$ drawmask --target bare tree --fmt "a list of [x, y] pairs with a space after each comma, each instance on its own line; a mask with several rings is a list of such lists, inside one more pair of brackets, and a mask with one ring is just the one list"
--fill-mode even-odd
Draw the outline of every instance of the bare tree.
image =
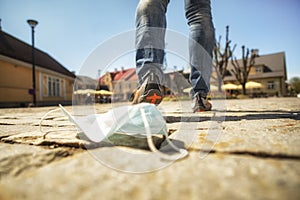
[[226, 29], [225, 48], [226, 49], [222, 49], [221, 44], [221, 36], [219, 36], [219, 38], [218, 42], [215, 43], [214, 48], [214, 61], [215, 65], [214, 66], [216, 70], [217, 75], [218, 89], [220, 93], [221, 89], [222, 82], [225, 76], [227, 71], [227, 67], [229, 59], [231, 58], [234, 50], [235, 50], [236, 46], [235, 44], [231, 50], [230, 42], [231, 44], [231, 40], [229, 40], [229, 27], [227, 24]]
[[240, 64], [237, 60], [236, 57], [232, 57], [231, 61], [234, 68], [231, 70], [239, 84], [243, 85], [242, 86], [242, 90], [244, 95], [246, 95], [246, 85], [251, 68], [254, 66], [255, 62], [255, 58], [258, 57], [258, 50], [256, 50], [252, 49], [251, 52], [250, 59], [249, 56], [250, 53], [248, 47], [245, 53], [245, 47], [243, 44], [242, 49], [242, 67]]

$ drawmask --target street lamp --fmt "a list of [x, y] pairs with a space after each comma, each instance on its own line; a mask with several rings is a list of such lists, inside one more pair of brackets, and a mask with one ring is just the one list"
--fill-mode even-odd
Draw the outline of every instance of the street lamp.
[[33, 106], [36, 106], [36, 88], [35, 71], [35, 61], [34, 44], [34, 29], [35, 27], [38, 23], [38, 21], [32, 19], [28, 19], [27, 22], [30, 26], [31, 27], [32, 39], [32, 85], [33, 89], [32, 87], [33, 102]]

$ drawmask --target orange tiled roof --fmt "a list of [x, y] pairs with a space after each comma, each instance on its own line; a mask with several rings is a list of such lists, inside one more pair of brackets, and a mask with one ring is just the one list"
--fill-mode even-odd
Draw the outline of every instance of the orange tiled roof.
[[130, 81], [134, 81], [138, 80], [137, 74], [136, 73], [136, 69], [134, 68], [129, 68], [131, 69], [127, 69], [122, 72], [118, 78], [120, 79], [113, 79], [116, 81], [121, 80]]
[[[110, 72], [110, 74], [112, 81], [119, 81], [123, 80], [128, 81], [137, 81], [138, 79], [138, 77], [136, 73], [136, 69], [134, 68], [131, 68], [127, 69], [118, 71]], [[99, 81], [100, 83], [104, 81], [103, 80], [105, 76], [104, 74], [102, 77], [100, 77]]]

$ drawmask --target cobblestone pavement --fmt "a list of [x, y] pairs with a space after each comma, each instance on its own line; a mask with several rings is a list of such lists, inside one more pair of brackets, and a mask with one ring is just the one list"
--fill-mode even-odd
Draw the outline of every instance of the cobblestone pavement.
[[[39, 123], [42, 116], [54, 107], [8, 109], [0, 109], [0, 199], [296, 199], [300, 199], [300, 98], [268, 98], [264, 99], [230, 100], [213, 100], [214, 110], [210, 112], [193, 114], [189, 108], [190, 101], [178, 102], [164, 102], [159, 107], [166, 120], [170, 136], [175, 145], [183, 147], [189, 152], [188, 156], [174, 162], [163, 159], [157, 154], [148, 150], [145, 138], [133, 138], [122, 135], [116, 136], [114, 146], [106, 142], [96, 144], [76, 137], [77, 132], [73, 124], [60, 112], [55, 112], [43, 122], [42, 127], [44, 131], [50, 131], [44, 139], [39, 127]], [[111, 108], [113, 104], [100, 104], [95, 106], [96, 113], [104, 113]], [[160, 138], [153, 141], [162, 147], [168, 143]], [[175, 152], [167, 151], [163, 153], [170, 155]], [[66, 107], [72, 113], [72, 106]]]

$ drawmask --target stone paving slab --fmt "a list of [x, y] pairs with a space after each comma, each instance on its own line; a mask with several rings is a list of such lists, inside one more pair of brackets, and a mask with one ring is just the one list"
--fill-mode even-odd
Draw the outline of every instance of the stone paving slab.
[[14, 177], [19, 176], [24, 173], [41, 167], [55, 161], [59, 160], [72, 154], [72, 151], [66, 149], [60, 148], [50, 149], [20, 144], [22, 145], [12, 145], [8, 144], [0, 143], [0, 180], [9, 177]]
[[[97, 148], [105, 146], [123, 146], [132, 147], [140, 149], [149, 149], [146, 137], [136, 137], [124, 134], [118, 133], [111, 136], [105, 141], [99, 143], [95, 143], [90, 141], [82, 134], [78, 135], [79, 131], [74, 126], [70, 126], [68, 121], [66, 124], [68, 125], [62, 125], [61, 123], [54, 125], [54, 121], [53, 124], [46, 123], [47, 128], [43, 127], [43, 132], [40, 131], [39, 127], [34, 125], [29, 129], [24, 129], [26, 126], [15, 125], [13, 130], [8, 131], [1, 131], [0, 137], [2, 142], [16, 144], [26, 144], [40, 146], [67, 147], [71, 147], [85, 149], [90, 149]], [[153, 142], [158, 149], [164, 139], [161, 135], [157, 135], [152, 137]]]
[[[129, 174], [116, 171], [102, 165], [91, 157], [90, 153], [82, 153], [50, 164], [22, 175], [17, 178], [7, 178], [0, 183], [0, 193], [3, 199], [59, 199], [63, 196], [63, 199], [173, 199], [295, 199], [299, 199], [300, 195], [299, 190], [299, 179], [294, 178], [300, 176], [299, 161], [289, 160], [265, 159], [257, 158], [250, 156], [245, 156], [218, 154], [211, 154], [204, 159], [199, 159], [199, 154], [193, 150], [187, 159], [179, 161], [167, 167], [156, 172], [141, 174]], [[128, 168], [128, 160], [123, 160]], [[107, 148], [103, 148], [102, 151], [107, 151]]]
[[[209, 139], [209, 134], [215, 134], [215, 132], [211, 132], [210, 122], [193, 123], [196, 125], [191, 126], [192, 123], [180, 123], [172, 124], [171, 128], [180, 131], [175, 131], [171, 137], [183, 140], [189, 135], [194, 135], [194, 141], [187, 146], [187, 148], [197, 150], [205, 150], [206, 146], [213, 146], [213, 150], [220, 152], [240, 152], [262, 154], [266, 154], [270, 156], [282, 155], [300, 158], [300, 123], [297, 121], [289, 119], [281, 119], [277, 120], [275, 125], [273, 119], [268, 119], [261, 123], [260, 120], [246, 121], [248, 120], [234, 122], [226, 121], [221, 124], [222, 131], [218, 132], [218, 138]], [[198, 126], [198, 130], [193, 132], [191, 129]]]
[[[44, 131], [52, 131], [44, 138], [39, 129], [40, 118], [47, 112], [57, 107], [51, 107], [20, 109], [0, 109], [0, 139], [1, 159], [0, 168], [1, 175], [0, 184], [0, 199], [94, 199], [98, 197], [108, 199], [141, 199], [299, 199], [300, 170], [300, 98], [268, 98], [266, 99], [226, 100], [225, 107], [216, 106], [212, 112], [199, 113], [195, 114], [190, 112], [189, 107], [190, 102], [164, 102], [159, 107], [165, 117], [171, 138], [176, 145], [183, 146], [188, 150], [189, 156], [174, 163], [161, 157], [138, 145], [136, 140], [128, 139], [130, 143], [124, 144], [122, 137], [117, 138], [121, 147], [105, 143], [97, 144], [76, 137], [77, 131], [74, 126], [60, 112], [56, 112], [44, 121], [42, 127]], [[95, 106], [96, 113], [104, 113], [111, 108], [112, 104], [101, 104]], [[130, 172], [156, 171], [137, 175], [117, 171], [112, 168]], [[214, 100], [213, 105], [225, 105], [223, 100]], [[162, 147], [166, 146], [166, 141], [162, 142], [158, 140]], [[172, 155], [175, 153], [167, 150], [165, 154]], [[66, 107], [71, 113], [73, 107]], [[147, 145], [144, 140], [138, 144]], [[91, 149], [86, 152], [84, 148]]]

